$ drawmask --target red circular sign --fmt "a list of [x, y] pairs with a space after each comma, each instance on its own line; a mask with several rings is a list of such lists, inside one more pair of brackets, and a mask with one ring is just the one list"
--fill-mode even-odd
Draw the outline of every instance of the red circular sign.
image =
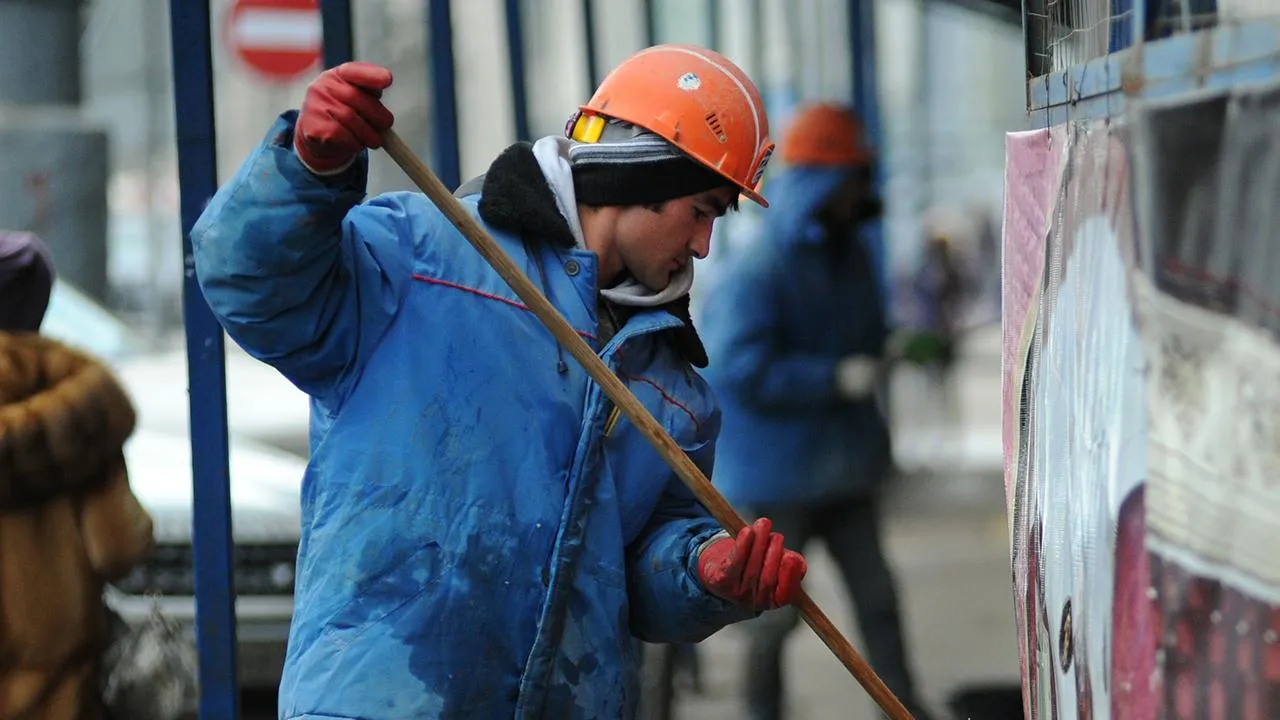
[[225, 16], [224, 37], [228, 48], [255, 73], [270, 81], [285, 82], [297, 79], [317, 68], [322, 61], [322, 22], [317, 0], [236, 0]]

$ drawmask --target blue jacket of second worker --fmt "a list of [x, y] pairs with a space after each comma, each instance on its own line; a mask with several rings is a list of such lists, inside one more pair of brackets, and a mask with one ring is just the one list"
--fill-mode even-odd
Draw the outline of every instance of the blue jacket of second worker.
[[[696, 549], [720, 529], [648, 444], [490, 266], [423, 194], [391, 193], [363, 202], [368, 158], [336, 176], [321, 178], [308, 173], [291, 150], [294, 113], [289, 112], [212, 200], [192, 232], [197, 275], [208, 302], [232, 338], [313, 396], [312, 454], [302, 489], [302, 527], [294, 615], [280, 694], [280, 718], [390, 720], [434, 718], [629, 718], [635, 714], [638, 687], [634, 637], [659, 642], [693, 642], [751, 614], [707, 593], [696, 579]], [[720, 415], [709, 390], [679, 347], [692, 331], [677, 311], [659, 308], [634, 311], [607, 344], [597, 338], [596, 255], [577, 247], [527, 143], [506, 150], [463, 204], [676, 439], [709, 474]]]
[[[724, 415], [713, 481], [731, 503], [745, 507], [813, 503], [861, 495], [878, 486], [890, 459], [888, 428], [874, 399], [850, 402], [837, 396], [834, 371], [839, 360], [851, 355], [881, 356], [888, 333], [872, 267], [862, 239], [856, 231], [845, 238], [832, 238], [814, 215], [845, 177], [841, 169], [797, 167], [788, 169], [769, 182], [770, 208], [754, 231], [760, 234], [719, 273], [714, 287], [704, 287], [699, 322], [711, 361], [706, 376], [716, 392]], [[831, 254], [828, 242], [849, 242], [845, 253]]]

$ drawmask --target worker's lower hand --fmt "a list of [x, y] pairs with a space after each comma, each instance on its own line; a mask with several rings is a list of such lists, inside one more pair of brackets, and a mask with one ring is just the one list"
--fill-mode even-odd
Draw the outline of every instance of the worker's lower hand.
[[758, 611], [789, 605], [796, 595], [807, 569], [806, 561], [801, 554], [784, 548], [782, 535], [772, 532], [772, 522], [765, 517], [741, 530], [736, 538], [724, 537], [712, 542], [704, 548], [698, 560], [699, 578], [706, 589], [714, 595]]
[[879, 374], [880, 364], [876, 358], [865, 355], [854, 355], [842, 359], [837, 363], [835, 371], [835, 382], [838, 395], [847, 400], [859, 400], [868, 396], [873, 392]]
[[314, 173], [323, 175], [334, 174], [346, 169], [363, 149], [381, 147], [383, 134], [393, 123], [393, 114], [380, 102], [381, 92], [392, 84], [392, 74], [385, 68], [367, 62], [349, 62], [322, 72], [307, 88], [295, 129], [294, 138], [295, 152], [304, 165]]

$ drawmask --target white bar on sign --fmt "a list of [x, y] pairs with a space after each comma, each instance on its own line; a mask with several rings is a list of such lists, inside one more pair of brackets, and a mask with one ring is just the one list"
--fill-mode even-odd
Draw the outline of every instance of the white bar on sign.
[[233, 33], [239, 46], [248, 49], [267, 49], [285, 51], [305, 51], [317, 49], [322, 44], [322, 25], [319, 13], [315, 11], [301, 11], [246, 9], [236, 17], [233, 27]]

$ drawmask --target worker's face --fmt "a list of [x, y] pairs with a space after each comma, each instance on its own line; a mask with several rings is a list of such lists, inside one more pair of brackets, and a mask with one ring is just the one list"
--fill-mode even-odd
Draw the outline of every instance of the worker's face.
[[659, 291], [666, 287], [675, 273], [696, 258], [705, 258], [710, 250], [710, 238], [714, 220], [724, 214], [736, 196], [736, 191], [723, 187], [651, 206], [632, 206], [621, 209], [616, 226], [616, 243], [623, 265], [634, 278], [652, 290]]

